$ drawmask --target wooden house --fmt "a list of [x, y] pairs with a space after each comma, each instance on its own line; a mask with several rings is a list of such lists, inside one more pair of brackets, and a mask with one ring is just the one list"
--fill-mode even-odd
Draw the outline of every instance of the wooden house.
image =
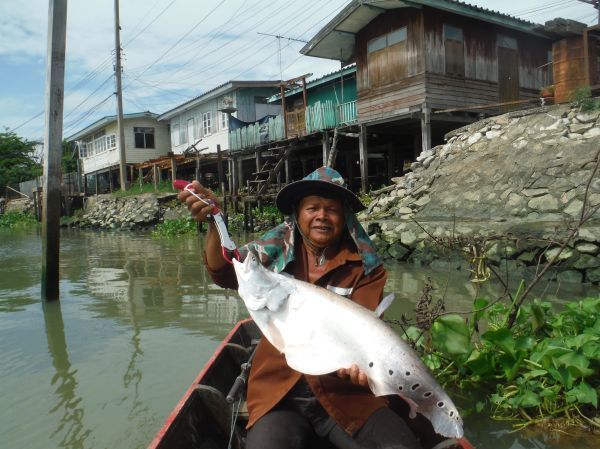
[[[97, 191], [98, 183], [100, 183], [111, 191], [114, 185], [118, 185], [120, 156], [117, 122], [117, 116], [106, 116], [65, 139], [76, 146], [77, 154], [81, 163], [81, 170], [85, 181], [84, 185], [88, 186], [88, 177], [94, 176]], [[147, 112], [124, 114], [123, 119], [125, 153], [128, 179], [132, 180], [134, 175], [133, 170], [134, 165], [144, 161], [166, 155], [170, 151], [169, 134], [167, 124], [157, 121], [158, 114]]]
[[537, 99], [541, 87], [551, 83], [549, 65], [553, 39], [538, 25], [503, 14], [453, 0], [353, 0], [307, 43], [301, 51], [304, 55], [357, 63], [357, 111], [360, 134], [359, 142], [362, 189], [368, 190], [374, 173], [368, 167], [368, 152], [375, 151], [386, 156], [389, 177], [401, 174], [420, 153], [443, 141], [444, 133], [478, 119], [484, 114], [495, 114]]
[[[278, 114], [266, 121], [250, 123], [236, 129], [231, 129], [229, 135], [232, 181], [232, 190], [236, 191], [242, 188], [249, 194], [264, 194], [267, 188], [277, 177], [280, 182], [288, 182], [302, 178], [307, 173], [325, 163], [333, 138], [333, 129], [338, 128], [346, 129], [356, 124], [356, 66], [350, 65], [339, 70], [309, 81], [310, 73], [281, 83], [279, 93], [270, 97], [267, 101], [278, 108]], [[339, 140], [353, 140], [340, 135]]]

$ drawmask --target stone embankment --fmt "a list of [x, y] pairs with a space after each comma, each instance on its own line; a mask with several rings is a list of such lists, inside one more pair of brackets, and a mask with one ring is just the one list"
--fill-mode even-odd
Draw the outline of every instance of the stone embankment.
[[[412, 165], [412, 172], [393, 180], [395, 184], [382, 190], [361, 218], [368, 225], [382, 255], [396, 259], [467, 268], [464, 263], [447, 261], [448, 248], [452, 247], [481, 252], [473, 257], [483, 257], [493, 264], [503, 263], [525, 277], [531, 276], [538, 266], [555, 255], [561, 243], [580, 219], [584, 206], [587, 213], [600, 206], [600, 171], [592, 176], [600, 146], [600, 111], [584, 112], [569, 106], [554, 106], [506, 114], [486, 119], [449, 133], [446, 137], [447, 143], [422, 153]], [[600, 211], [596, 210], [559, 257], [559, 264], [549, 275], [563, 281], [600, 283]]]
[[68, 222], [69, 226], [75, 226], [85, 228], [122, 230], [145, 229], [152, 227], [161, 221], [167, 219], [175, 219], [189, 216], [187, 209], [176, 201], [176, 194], [164, 194], [160, 195], [149, 193], [147, 194], [125, 197], [115, 197], [111, 195], [101, 195], [94, 197], [89, 197], [85, 206], [84, 213], [81, 217], [75, 217]]

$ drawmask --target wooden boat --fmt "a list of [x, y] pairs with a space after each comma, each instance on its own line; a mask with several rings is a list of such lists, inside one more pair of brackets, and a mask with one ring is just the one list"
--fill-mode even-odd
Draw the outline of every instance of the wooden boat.
[[[237, 323], [207, 362], [197, 377], [173, 410], [147, 449], [227, 449], [229, 444], [232, 449], [243, 449], [247, 416], [243, 403], [237, 400], [231, 404], [227, 401], [227, 397], [241, 370], [241, 365], [247, 362], [252, 353], [253, 348], [261, 337], [261, 333], [254, 322], [249, 319]], [[464, 439], [459, 441], [452, 439], [445, 439], [434, 432], [428, 420], [418, 415], [415, 419], [406, 419], [406, 421], [421, 441], [424, 449], [472, 449], [470, 443]], [[408, 417], [408, 406], [399, 398], [391, 398], [390, 405], [399, 414], [404, 417]], [[232, 430], [232, 407], [236, 408], [241, 405]], [[322, 449], [331, 448], [325, 445]]]

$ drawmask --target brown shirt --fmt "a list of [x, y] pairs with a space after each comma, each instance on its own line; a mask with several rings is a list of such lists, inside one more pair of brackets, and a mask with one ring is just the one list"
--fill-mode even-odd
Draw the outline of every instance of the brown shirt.
[[[336, 373], [318, 376], [305, 375], [305, 379], [321, 405], [334, 420], [352, 436], [376, 410], [387, 405], [387, 401], [383, 398], [374, 396], [369, 389], [354, 384], [349, 380], [339, 378]], [[259, 344], [254, 359], [248, 384], [247, 403], [249, 414], [248, 428], [273, 408], [290, 390], [298, 381], [302, 375], [288, 366], [284, 356], [264, 337]], [[381, 265], [365, 276], [360, 255], [351, 241], [344, 241], [336, 255], [327, 261], [320, 277], [313, 283], [322, 287], [336, 287], [340, 289], [348, 289], [350, 299], [372, 310], [376, 308], [381, 299], [387, 276], [384, 268]], [[304, 245], [298, 245], [295, 260], [287, 266], [284, 271], [303, 281], [309, 281], [308, 257]], [[216, 284], [227, 288], [238, 289], [237, 280], [232, 266], [228, 265], [220, 271], [207, 270]]]

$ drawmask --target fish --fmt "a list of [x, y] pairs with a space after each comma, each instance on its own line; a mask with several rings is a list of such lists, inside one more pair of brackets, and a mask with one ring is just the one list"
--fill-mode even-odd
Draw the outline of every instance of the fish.
[[411, 346], [378, 317], [384, 310], [378, 307], [377, 313], [329, 290], [288, 276], [270, 271], [261, 264], [257, 254], [250, 251], [243, 262], [233, 260], [238, 286], [238, 292], [251, 316], [263, 334], [275, 348], [285, 355], [286, 361], [291, 368], [304, 374], [315, 375], [327, 374], [356, 364], [367, 376], [370, 389], [375, 396], [398, 395], [411, 407], [409, 417], [414, 418], [418, 412], [428, 419], [437, 433], [448, 438], [463, 439], [463, 423], [456, 407]]

